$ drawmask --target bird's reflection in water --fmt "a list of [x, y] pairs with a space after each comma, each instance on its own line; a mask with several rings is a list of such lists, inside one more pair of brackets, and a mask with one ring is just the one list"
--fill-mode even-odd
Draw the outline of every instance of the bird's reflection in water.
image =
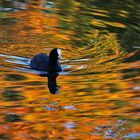
[[58, 94], [60, 89], [60, 85], [59, 87], [57, 84], [56, 78], [60, 75], [59, 74], [58, 72], [49, 72], [46, 74], [40, 74], [40, 76], [44, 77], [48, 77], [48, 85], [49, 91], [53, 94]]

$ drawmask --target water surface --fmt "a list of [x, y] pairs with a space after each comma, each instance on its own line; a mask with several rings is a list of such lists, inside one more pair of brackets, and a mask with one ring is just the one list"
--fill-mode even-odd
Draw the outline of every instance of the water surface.
[[[130, 139], [140, 139], [140, 127], [139, 122], [140, 114], [139, 110], [140, 104], [140, 83], [139, 36], [139, 3], [128, 0], [121, 2], [114, 1], [110, 2], [104, 0], [96, 2], [89, 0], [85, 1], [77, 0], [69, 0], [42, 2], [41, 0], [31, 1], [23, 1], [7, 2], [3, 0], [0, 15], [1, 19], [0, 32], [0, 80], [0, 139], [16, 140], [30, 140], [34, 139], [43, 140], [98, 140], [109, 139], [113, 140]], [[59, 48], [62, 50], [63, 60], [60, 62], [64, 70], [57, 78], [57, 83], [60, 88], [59, 94], [51, 94], [47, 86], [48, 82], [47, 77], [40, 76], [40, 74], [46, 74], [46, 72], [31, 70], [29, 66], [29, 62], [34, 55], [41, 52], [49, 53], [52, 48]]]

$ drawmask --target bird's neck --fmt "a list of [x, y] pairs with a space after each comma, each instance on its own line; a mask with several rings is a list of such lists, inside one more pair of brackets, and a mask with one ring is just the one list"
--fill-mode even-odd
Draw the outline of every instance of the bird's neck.
[[49, 59], [49, 63], [52, 64], [57, 64], [58, 60], [56, 59]]

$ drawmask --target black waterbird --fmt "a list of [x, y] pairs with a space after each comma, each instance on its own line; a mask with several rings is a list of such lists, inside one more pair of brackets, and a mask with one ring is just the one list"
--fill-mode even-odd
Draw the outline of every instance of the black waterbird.
[[33, 57], [30, 62], [30, 67], [35, 70], [39, 70], [49, 72], [45, 74], [40, 74], [40, 76], [44, 77], [48, 77], [48, 86], [49, 90], [52, 94], [56, 94], [60, 92], [59, 91], [60, 87], [58, 86], [57, 85], [56, 79], [58, 76], [59, 75], [58, 72], [62, 71], [61, 65], [60, 64], [58, 60], [58, 59], [62, 59], [61, 54], [61, 50], [56, 48], [52, 50], [51, 51], [49, 55], [49, 57], [47, 54], [43, 53], [38, 54]]
[[50, 72], [58, 72], [62, 71], [61, 65], [60, 64], [58, 60], [58, 59], [62, 59], [61, 54], [61, 50], [57, 48], [55, 48], [50, 52], [49, 57], [47, 54], [43, 53], [38, 54], [33, 57], [30, 62], [30, 67], [35, 70], [38, 70]]

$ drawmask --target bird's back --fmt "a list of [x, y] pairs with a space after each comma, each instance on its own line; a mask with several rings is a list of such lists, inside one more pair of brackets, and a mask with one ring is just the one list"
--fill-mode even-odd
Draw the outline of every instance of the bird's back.
[[48, 69], [49, 58], [48, 55], [44, 54], [46, 53], [41, 53], [36, 55], [35, 55], [31, 61], [30, 64], [30, 66], [32, 69], [39, 70], [47, 71]]

